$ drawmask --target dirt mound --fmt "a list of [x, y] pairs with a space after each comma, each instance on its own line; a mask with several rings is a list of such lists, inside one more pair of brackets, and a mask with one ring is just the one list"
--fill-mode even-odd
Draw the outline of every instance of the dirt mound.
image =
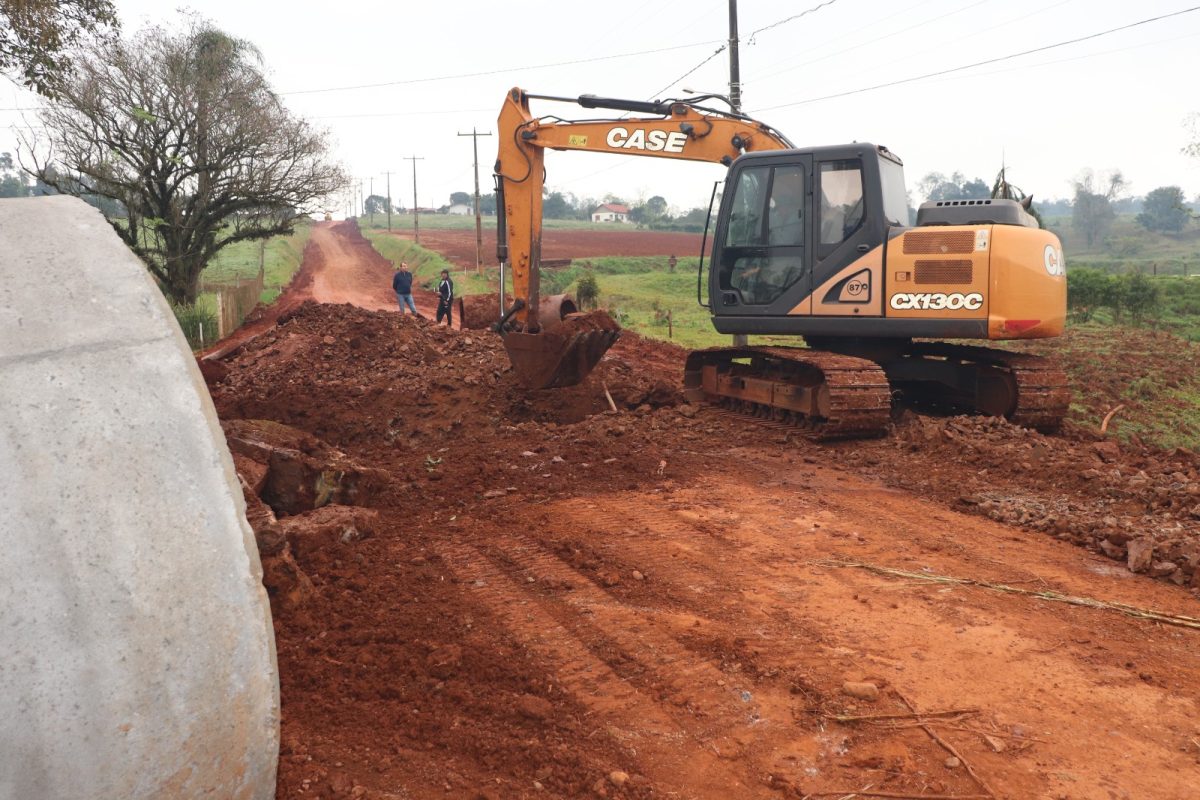
[[1007, 523], [1045, 532], [1125, 563], [1130, 570], [1200, 589], [1200, 458], [1188, 450], [1165, 451], [1121, 443], [1078, 429], [1064, 436], [1047, 436], [994, 418], [976, 417], [931, 418], [908, 415], [898, 423], [894, 436], [881, 442], [848, 444], [833, 450], [838, 459], [892, 483], [955, 507]]
[[[347, 797], [448, 796], [501, 798], [523, 795], [535, 786], [550, 796], [648, 797], [645, 781], [634, 772], [618, 785], [605, 777], [628, 766], [619, 744], [588, 721], [587, 711], [552, 681], [518, 644], [502, 636], [503, 625], [484, 597], [473, 600], [451, 575], [436, 546], [456, 537], [462, 514], [518, 520], [521, 507], [584, 488], [588, 492], [629, 489], [666, 468], [661, 440], [698, 440], [713, 427], [687, 407], [676, 409], [682, 351], [628, 335], [614, 347], [585, 385], [551, 392], [528, 392], [516, 386], [497, 335], [449, 330], [408, 316], [309, 302], [280, 316], [278, 327], [252, 340], [210, 372], [212, 391], [244, 482], [274, 610], [284, 707], [279, 796]], [[623, 414], [607, 413], [606, 384]]]
[[[626, 332], [588, 379], [578, 387], [533, 393], [520, 387], [512, 376], [500, 337], [487, 332], [456, 332], [412, 316], [367, 311], [348, 305], [323, 305], [310, 302], [280, 317], [278, 327], [262, 335], [222, 362], [229, 373], [211, 388], [223, 417], [272, 419], [299, 426], [339, 446], [368, 444], [401, 447], [415, 440], [485, 436], [506, 424], [578, 422], [608, 409], [603, 386], [607, 386], [618, 406], [629, 410], [678, 404], [683, 350], [649, 342]], [[647, 348], [664, 354], [647, 367], [637, 356]]]
[[1097, 432], [1105, 417], [1114, 410], [1108, 429], [1110, 435], [1130, 441], [1136, 445], [1142, 442], [1170, 449], [1180, 445], [1195, 449], [1200, 439], [1200, 346], [1165, 331], [1111, 326], [1070, 327], [1060, 338], [1012, 346], [1057, 359], [1067, 369], [1073, 394], [1072, 407], [1068, 419], [1078, 427]]

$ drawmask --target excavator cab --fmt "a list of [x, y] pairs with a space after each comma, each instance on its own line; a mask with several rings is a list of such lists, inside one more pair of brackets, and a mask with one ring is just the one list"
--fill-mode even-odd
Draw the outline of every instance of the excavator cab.
[[[709, 305], [717, 330], [724, 333], [795, 333], [788, 318], [813, 315], [812, 292], [880, 246], [908, 221], [902, 163], [886, 149], [865, 143], [800, 150], [785, 150], [743, 154], [731, 166], [716, 221], [709, 278]], [[870, 299], [882, 278], [867, 271], [832, 288], [845, 315], [862, 318], [878, 313]]]

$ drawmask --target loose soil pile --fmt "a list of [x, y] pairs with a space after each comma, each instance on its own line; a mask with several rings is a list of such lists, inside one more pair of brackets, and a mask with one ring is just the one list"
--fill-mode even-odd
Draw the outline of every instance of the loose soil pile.
[[1200, 459], [1190, 451], [1163, 452], [1142, 446], [1124, 445], [1078, 429], [1063, 436], [1047, 436], [988, 417], [923, 418], [907, 415], [887, 441], [831, 448], [839, 462], [887, 482], [955, 507], [1007, 523], [1048, 533], [1125, 563], [1130, 570], [1200, 589]]

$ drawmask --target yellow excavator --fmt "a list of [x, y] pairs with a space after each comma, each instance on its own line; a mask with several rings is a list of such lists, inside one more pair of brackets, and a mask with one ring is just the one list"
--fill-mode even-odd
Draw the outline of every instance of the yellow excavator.
[[[619, 335], [619, 326], [602, 312], [579, 314], [568, 297], [539, 297], [545, 150], [578, 150], [720, 163], [728, 168], [715, 216], [710, 209], [697, 275], [697, 298], [721, 334], [802, 336], [807, 347], [735, 346], [693, 351], [685, 360], [684, 389], [689, 400], [711, 402], [798, 425], [814, 438], [866, 437], [885, 433], [894, 400], [919, 408], [1004, 416], [1016, 423], [1050, 432], [1060, 425], [1070, 400], [1064, 373], [1051, 359], [943, 340], [1046, 338], [1062, 334], [1066, 308], [1065, 266], [1060, 242], [1029, 215], [1027, 201], [992, 199], [926, 202], [910, 226], [902, 161], [885, 147], [865, 143], [799, 148], [767, 124], [703, 103], [724, 98], [708, 94], [683, 100], [633, 101], [584, 95], [574, 98], [534, 95], [515, 87], [508, 93], [499, 116], [499, 152], [495, 167], [502, 288], [506, 269], [511, 271], [514, 301], [496, 324], [518, 378], [529, 388], [561, 387], [582, 381]], [[531, 114], [530, 100], [562, 102], [623, 113], [606, 119], [567, 120]]]

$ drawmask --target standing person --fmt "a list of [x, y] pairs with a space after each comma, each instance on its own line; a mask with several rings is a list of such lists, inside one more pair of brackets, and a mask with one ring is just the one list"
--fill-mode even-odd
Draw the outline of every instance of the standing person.
[[407, 262], [401, 262], [399, 270], [394, 275], [392, 284], [399, 304], [400, 313], [404, 315], [406, 303], [414, 316], [420, 316], [416, 309], [412, 293], [412, 285], [413, 275], [408, 269]]
[[448, 327], [452, 327], [452, 305], [454, 297], [453, 283], [449, 275], [448, 270], [442, 270], [441, 275], [441, 280], [438, 288], [439, 300], [437, 311], [436, 321], [440, 324], [444, 315]]

